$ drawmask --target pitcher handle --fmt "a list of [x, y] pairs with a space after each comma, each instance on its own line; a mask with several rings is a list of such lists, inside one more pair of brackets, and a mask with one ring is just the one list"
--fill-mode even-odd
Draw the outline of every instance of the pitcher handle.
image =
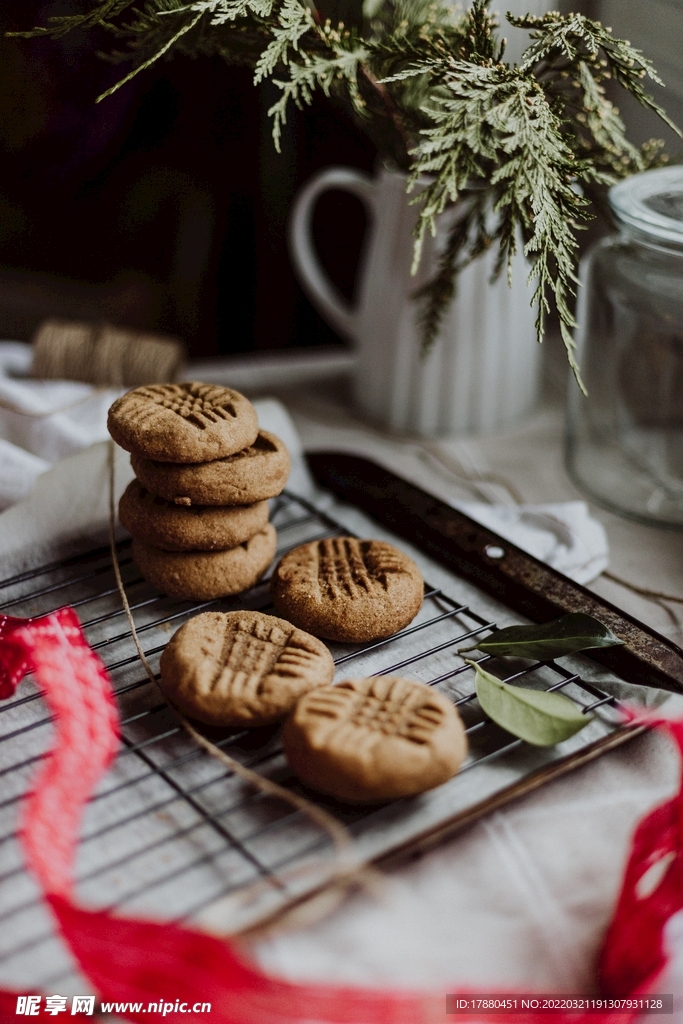
[[308, 297], [321, 314], [338, 333], [352, 342], [357, 341], [357, 310], [342, 297], [321, 266], [314, 245], [312, 231], [312, 215], [319, 196], [326, 191], [336, 189], [347, 192], [359, 198], [371, 214], [375, 197], [375, 184], [371, 177], [352, 168], [332, 167], [321, 171], [304, 186], [296, 198], [289, 224], [288, 236], [290, 255], [301, 284]]

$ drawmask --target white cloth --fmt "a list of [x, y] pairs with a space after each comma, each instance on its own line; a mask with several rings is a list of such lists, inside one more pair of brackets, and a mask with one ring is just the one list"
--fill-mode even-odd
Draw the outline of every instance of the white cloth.
[[34, 455], [30, 452], [0, 437], [0, 511], [24, 499], [33, 491], [39, 476], [50, 468], [50, 463], [46, 460]]
[[32, 356], [31, 346], [17, 342], [0, 342], [0, 509], [4, 509], [30, 495], [39, 476], [57, 462], [107, 437], [106, 420], [108, 407], [123, 392], [115, 389], [97, 389], [87, 384], [68, 381], [49, 381], [35, 380], [28, 377]]
[[63, 380], [36, 380], [28, 376], [32, 357], [31, 346], [17, 342], [1, 342], [0, 347], [0, 435], [11, 443], [44, 459], [51, 464], [97, 441], [107, 439], [106, 423], [107, 409], [123, 390], [112, 388], [96, 388], [88, 384]]

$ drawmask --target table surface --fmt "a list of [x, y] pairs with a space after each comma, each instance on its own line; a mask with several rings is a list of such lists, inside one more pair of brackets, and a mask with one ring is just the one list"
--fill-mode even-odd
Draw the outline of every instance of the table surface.
[[[379, 899], [359, 892], [322, 920], [260, 943], [254, 950], [263, 966], [293, 978], [448, 988], [471, 985], [482, 991], [510, 988], [549, 992], [595, 992], [598, 953], [617, 895], [633, 829], [644, 814], [677, 789], [679, 764], [669, 743], [661, 734], [648, 734], [467, 829], [435, 850], [392, 872]], [[532, 416], [491, 435], [433, 441], [393, 436], [353, 412], [348, 381], [344, 378], [274, 392], [288, 408], [307, 450], [346, 449], [370, 457], [443, 499], [509, 501], [508, 483], [526, 504], [584, 499], [564, 469], [562, 388], [551, 380], [542, 405]], [[683, 533], [644, 526], [591, 506], [592, 513], [605, 525], [610, 545], [610, 571], [639, 587], [683, 597]], [[683, 605], [646, 598], [602, 576], [590, 588], [680, 643], [682, 639]]]

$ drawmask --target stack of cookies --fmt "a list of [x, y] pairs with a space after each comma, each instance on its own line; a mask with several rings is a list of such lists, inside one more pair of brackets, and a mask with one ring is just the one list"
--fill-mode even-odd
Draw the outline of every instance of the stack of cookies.
[[163, 384], [137, 388], [116, 401], [109, 410], [108, 427], [112, 438], [129, 453], [136, 476], [124, 493], [119, 504], [120, 523], [133, 535], [133, 559], [145, 578], [169, 596], [183, 600], [208, 600], [235, 594], [254, 584], [272, 561], [276, 548], [276, 533], [269, 521], [268, 499], [280, 493], [288, 477], [291, 462], [284, 444], [274, 435], [259, 429], [256, 411], [247, 398], [227, 387], [195, 383]]

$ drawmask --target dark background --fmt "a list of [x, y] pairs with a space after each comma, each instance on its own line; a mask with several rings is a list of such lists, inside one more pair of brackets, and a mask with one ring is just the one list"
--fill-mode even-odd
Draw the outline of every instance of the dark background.
[[[60, 40], [5, 38], [5, 31], [44, 24], [49, 15], [77, 11], [78, 0], [4, 3], [0, 20], [0, 338], [28, 339], [45, 315], [101, 319], [182, 336], [193, 356], [206, 356], [259, 349], [341, 343], [304, 297], [290, 268], [286, 244], [287, 219], [296, 190], [318, 169], [337, 163], [373, 171], [375, 148], [344, 113], [319, 96], [311, 109], [293, 114], [285, 131], [281, 155], [273, 147], [267, 110], [280, 93], [272, 84], [254, 88], [250, 70], [228, 66], [219, 58], [177, 58], [159, 63], [98, 105], [94, 98], [127, 70], [98, 59], [95, 50], [113, 45], [106, 35], [73, 33]], [[365, 222], [359, 202], [339, 192], [321, 198], [313, 225], [320, 256], [341, 291], [350, 298]]]
[[[373, 145], [344, 112], [318, 94], [311, 109], [292, 112], [279, 155], [273, 147], [267, 110], [280, 94], [272, 84], [254, 88], [249, 69], [229, 67], [219, 58], [177, 58], [159, 63], [98, 105], [94, 98], [124, 74], [128, 65], [113, 66], [97, 57], [96, 49], [111, 50], [114, 41], [106, 34], [73, 32], [60, 40], [5, 38], [5, 32], [45, 24], [49, 16], [90, 9], [90, 0], [6, 0], [0, 7], [0, 337], [28, 340], [45, 316], [102, 320], [181, 336], [195, 357], [266, 349], [341, 343], [304, 296], [289, 265], [286, 241], [287, 218], [297, 189], [320, 168], [340, 164], [372, 171], [377, 158]], [[365, 223], [360, 203], [337, 191], [319, 200], [313, 230], [321, 259], [342, 293], [351, 298]], [[579, 7], [613, 25], [616, 34], [635, 39], [662, 68], [672, 88], [653, 92], [683, 122], [683, 86], [667, 63], [659, 37], [648, 38], [647, 19], [638, 22], [641, 0], [562, 0], [562, 9]], [[627, 98], [617, 96], [635, 140], [665, 135], [671, 152], [680, 152], [680, 140]], [[361, 0], [324, 0], [325, 15], [349, 17]], [[581, 239], [584, 248], [606, 227], [597, 222]]]

